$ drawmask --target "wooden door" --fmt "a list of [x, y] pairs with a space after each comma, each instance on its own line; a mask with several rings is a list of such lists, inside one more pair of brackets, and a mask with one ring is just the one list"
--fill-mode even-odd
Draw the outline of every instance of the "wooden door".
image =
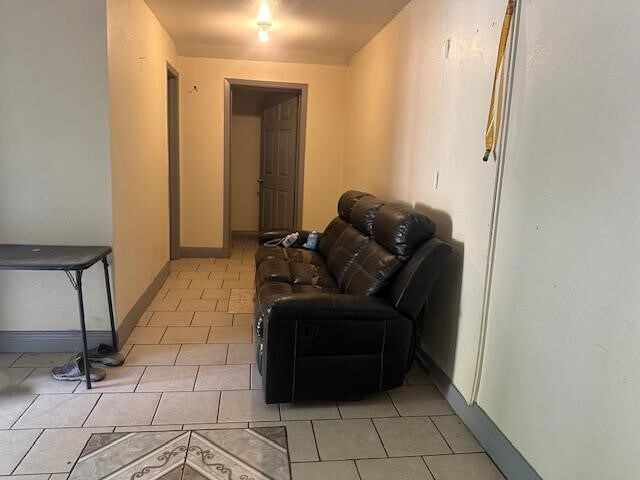
[[298, 148], [299, 95], [283, 95], [264, 108], [262, 114], [261, 163], [260, 169], [261, 175], [258, 180], [260, 184], [260, 232], [276, 229], [287, 229], [291, 230], [295, 229], [296, 188]]

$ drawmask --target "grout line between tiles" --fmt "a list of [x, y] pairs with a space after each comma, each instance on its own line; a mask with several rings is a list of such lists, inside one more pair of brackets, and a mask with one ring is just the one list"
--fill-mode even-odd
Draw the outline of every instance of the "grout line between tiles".
[[451, 451], [451, 452], [455, 454], [455, 453], [452, 447], [449, 443], [442, 431], [441, 431], [437, 425], [429, 415], [429, 420], [434, 426], [444, 441], [445, 443]]
[[97, 398], [91, 409], [88, 414], [85, 418], [81, 425], [81, 428], [85, 428], [86, 423], [102, 398], [103, 393], [99, 393]]
[[310, 421], [311, 425], [312, 433], [314, 440], [316, 450], [318, 457], [318, 461], [322, 461], [322, 459], [319, 448], [316, 435], [315, 428], [315, 422], [316, 421], [312, 420]]
[[201, 366], [199, 365], [197, 365], [196, 374], [193, 380], [192, 388], [191, 391], [196, 391], [195, 389], [197, 384], [197, 380], [199, 376]]
[[9, 368], [13, 366], [21, 357], [25, 355], [25, 353], [20, 353], [8, 366]]
[[44, 427], [34, 440], [32, 444], [21, 458], [16, 464], [14, 468], [11, 471], [10, 475], [14, 475], [13, 474], [24, 460], [29, 453], [43, 434], [45, 430]]
[[18, 417], [11, 425], [9, 429], [13, 430], [15, 425], [25, 414], [31, 407], [36, 401], [40, 396], [40, 394], [36, 394], [35, 398], [32, 401], [23, 411]]
[[174, 360], [173, 365], [174, 366], [178, 365], [177, 364], [177, 360], [179, 357], [182, 350], [182, 348], [184, 344], [180, 344], [178, 350], [178, 351]]
[[160, 404], [166, 392], [161, 392], [158, 398], [158, 400], [155, 407], [154, 412], [151, 418], [149, 426], [155, 425], [154, 424], [155, 418], [156, 418], [159, 407]]
[[394, 409], [398, 415], [398, 417], [402, 417], [402, 415], [400, 413], [391, 396], [388, 392], [384, 391], [385, 394], [391, 403], [394, 408]]
[[428, 471], [434, 479], [436, 478], [430, 468], [426, 460], [425, 456], [421, 456], [421, 458], [426, 467]]
[[133, 393], [137, 392], [137, 388], [138, 388], [145, 374], [148, 367], [149, 366], [143, 366], [143, 370], [135, 385], [132, 393]]
[[390, 458], [390, 456], [389, 454], [382, 438], [379, 431], [378, 430], [373, 418], [369, 418], [369, 419], [371, 422], [383, 448], [387, 457]]
[[359, 479], [362, 480], [362, 476], [359, 470], [358, 465], [356, 460], [355, 459], [351, 461], [353, 461], [356, 469], [356, 473], [357, 473]]

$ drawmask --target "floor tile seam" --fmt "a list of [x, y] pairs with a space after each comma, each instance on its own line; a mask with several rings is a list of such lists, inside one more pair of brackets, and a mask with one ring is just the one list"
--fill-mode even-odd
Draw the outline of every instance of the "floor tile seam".
[[[11, 425], [8, 430], [14, 430], [14, 428], [14, 427], [25, 414], [31, 407], [41, 395], [42, 394], [36, 394], [35, 398], [34, 398]], [[19, 430], [17, 429], [15, 429], [15, 430]]]
[[429, 420], [444, 441], [447, 446], [451, 452], [451, 453], [455, 454], [455, 453], [452, 447], [441, 430], [440, 429], [430, 416], [428, 416]]
[[136, 384], [132, 393], [138, 393], [138, 388], [147, 370], [148, 366], [144, 365], [146, 366], [142, 366], [143, 369], [141, 374], [136, 382]]
[[362, 475], [359, 469], [357, 461], [355, 459], [351, 461], [354, 463], [357, 475], [358, 475], [359, 480], [362, 480]]
[[154, 422], [156, 418], [159, 408], [160, 403], [161, 403], [164, 396], [165, 392], [162, 392], [158, 397], [158, 399], [156, 403], [153, 415], [151, 417], [149, 426], [155, 425], [154, 424]]
[[[76, 465], [82, 453], [82, 450], [80, 453], [74, 461], [73, 464], [68, 471], [64, 472], [47, 472], [50, 473], [52, 477], [55, 474], [65, 474], [70, 475], [71, 471], [72, 472]], [[112, 433], [115, 431], [115, 427], [104, 427], [105, 428], [111, 428], [111, 432], [104, 432], [107, 433]], [[102, 427], [98, 427], [98, 428], [102, 428]], [[88, 438], [87, 441], [88, 443]], [[86, 443], [85, 446], [86, 448]]]
[[17, 352], [20, 354], [11, 362], [10, 363], [7, 368], [11, 368], [19, 359], [25, 355], [26, 355], [27, 352]]
[[99, 393], [97, 398], [93, 405], [88, 414], [83, 421], [81, 425], [81, 428], [85, 428], [87, 422], [93, 412], [96, 408], [99, 402], [102, 398], [103, 393]]
[[[117, 427], [112, 426], [108, 425], [109, 426], [87, 426], [89, 427], [82, 426], [62, 426], [40, 427], [33, 427], [17, 429], [0, 429], [0, 431], [15, 431], [38, 430], [72, 430], [95, 429], [109, 428], [113, 429]], [[482, 452], [473, 452], [476, 453], [484, 453]], [[124, 393], [130, 393], [129, 391]], [[110, 432], [104, 432], [107, 433], [112, 433]]]
[[9, 475], [13, 475], [20, 465], [24, 460], [29, 453], [43, 434], [45, 430], [44, 428], [43, 428], [34, 440], [30, 446], [24, 454], [16, 464]]
[[487, 453], [483, 451], [484, 452], [472, 452], [450, 453], [437, 453], [425, 455], [422, 455], [422, 457], [432, 457], [457, 456], [463, 456], [480, 455], [484, 455], [488, 457], [493, 462], [491, 458]]
[[179, 358], [182, 351], [182, 348], [184, 344], [180, 344], [178, 351], [174, 359], [173, 366], [177, 366], [177, 359]]
[[426, 467], [428, 471], [432, 478], [436, 478], [432, 471], [431, 470], [426, 460], [425, 456], [421, 456], [422, 461]]
[[393, 399], [390, 394], [386, 391], [384, 393], [386, 397], [391, 403], [399, 418], [403, 416], [400, 413], [400, 412], [394, 402]]
[[318, 461], [322, 461], [316, 433], [315, 428], [315, 422], [312, 420], [310, 421], [311, 425], [312, 433], [314, 441], [316, 451], [318, 459]]
[[374, 423], [373, 418], [368, 418], [371, 423], [383, 448], [384, 452], [388, 459], [390, 456], [386, 446], [378, 429], [375, 422]]
[[200, 365], [196, 365], [196, 374], [193, 380], [192, 389], [190, 390], [196, 392], [196, 387], [198, 378], [200, 374]]

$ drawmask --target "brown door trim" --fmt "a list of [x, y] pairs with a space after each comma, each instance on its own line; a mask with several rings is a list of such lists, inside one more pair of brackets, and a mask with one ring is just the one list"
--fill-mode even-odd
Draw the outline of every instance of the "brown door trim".
[[226, 256], [230, 253], [231, 245], [230, 210], [230, 147], [232, 92], [232, 86], [242, 86], [292, 90], [299, 92], [300, 102], [298, 127], [298, 150], [296, 170], [295, 215], [295, 228], [299, 230], [302, 226], [302, 219], [304, 171], [308, 88], [308, 84], [284, 82], [263, 81], [242, 79], [226, 78], [224, 82], [224, 182], [223, 205], [223, 251]]
[[179, 75], [177, 70], [167, 62], [167, 105], [168, 161], [169, 205], [169, 229], [170, 259], [176, 259], [180, 258], [180, 163], [179, 155], [180, 151], [179, 144]]

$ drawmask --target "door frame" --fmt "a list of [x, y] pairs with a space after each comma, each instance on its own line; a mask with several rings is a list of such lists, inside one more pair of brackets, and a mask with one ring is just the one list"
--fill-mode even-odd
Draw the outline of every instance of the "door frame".
[[169, 256], [171, 260], [177, 259], [181, 257], [180, 250], [180, 174], [179, 121], [179, 75], [177, 69], [167, 62], [167, 131], [168, 153], [168, 175], [169, 205]]
[[305, 148], [308, 90], [308, 84], [299, 83], [253, 80], [246, 79], [224, 78], [224, 182], [223, 205], [223, 255], [228, 256], [231, 249], [230, 204], [230, 144], [232, 109], [232, 95], [231, 91], [233, 86], [255, 87], [297, 91], [300, 99], [297, 140], [298, 150], [296, 166], [296, 179], [294, 197], [295, 229], [301, 229], [302, 223]]

